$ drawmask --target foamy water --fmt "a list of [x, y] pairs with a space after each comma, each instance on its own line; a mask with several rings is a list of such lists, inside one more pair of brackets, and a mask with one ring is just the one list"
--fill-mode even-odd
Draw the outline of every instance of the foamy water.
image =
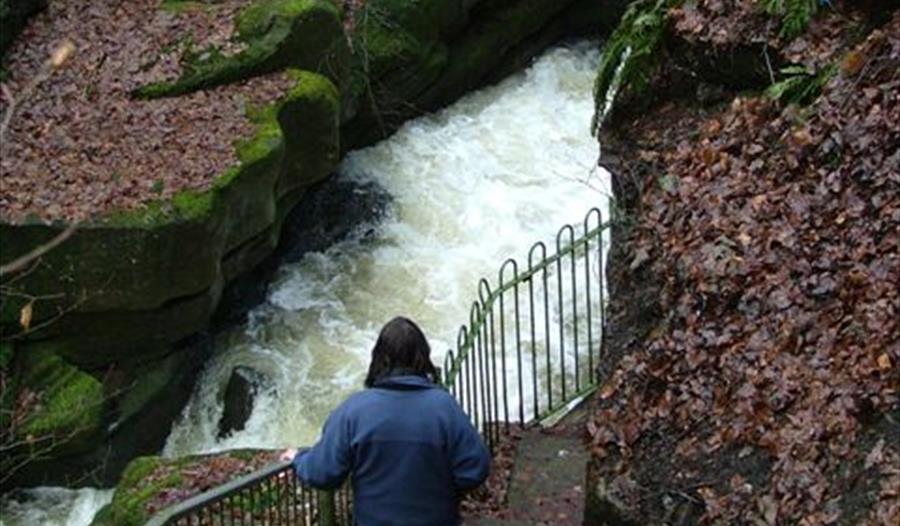
[[90, 488], [75, 490], [60, 488], [47, 487], [27, 490], [8, 497], [0, 503], [0, 526], [88, 526], [96, 513], [112, 500], [113, 490], [98, 490]]
[[[599, 55], [596, 45], [581, 44], [547, 51], [531, 68], [493, 87], [471, 94], [439, 113], [409, 122], [390, 138], [374, 146], [348, 154], [338, 176], [379, 183], [394, 197], [390, 215], [375, 227], [378, 235], [363, 242], [353, 238], [280, 269], [269, 289], [268, 301], [250, 313], [248, 324], [218, 336], [217, 352], [203, 373], [195, 393], [169, 437], [164, 453], [174, 456], [242, 447], [278, 447], [313, 443], [327, 414], [362, 383], [372, 345], [383, 322], [400, 313], [416, 320], [428, 335], [437, 364], [456, 340], [457, 329], [468, 319], [471, 302], [477, 297], [477, 280], [483, 276], [495, 277], [499, 264], [509, 256], [522, 260], [536, 240], [551, 241], [562, 224], [579, 223], [591, 207], [599, 206], [607, 216], [608, 173], [596, 167], [597, 145], [590, 133], [593, 79]], [[110, 490], [39, 488], [2, 503], [0, 526], [48, 525], [87, 526], [95, 513], [113, 497]], [[259, 396], [246, 429], [220, 441], [217, 437], [224, 388], [233, 366], [248, 365], [269, 376], [273, 385]]]
[[[493, 87], [471, 94], [440, 113], [409, 122], [392, 137], [372, 147], [350, 153], [341, 166], [339, 176], [380, 183], [395, 199], [389, 217], [377, 226], [378, 236], [364, 242], [352, 239], [281, 269], [269, 290], [268, 301], [251, 313], [248, 325], [220, 336], [218, 353], [205, 370], [198, 389], [169, 438], [165, 453], [173, 456], [241, 447], [277, 447], [313, 443], [327, 414], [349, 394], [361, 386], [372, 345], [382, 324], [396, 314], [407, 315], [420, 323], [430, 340], [437, 363], [455, 340], [457, 329], [467, 318], [480, 276], [495, 276], [499, 264], [508, 257], [522, 257], [536, 239], [550, 240], [563, 223], [580, 223], [588, 208], [607, 205], [608, 174], [596, 168], [597, 146], [590, 134], [593, 77], [599, 54], [595, 46], [584, 44], [550, 51], [527, 70]], [[246, 429], [220, 441], [216, 437], [222, 409], [221, 394], [233, 366], [250, 365], [272, 378], [274, 386], [260, 396]]]

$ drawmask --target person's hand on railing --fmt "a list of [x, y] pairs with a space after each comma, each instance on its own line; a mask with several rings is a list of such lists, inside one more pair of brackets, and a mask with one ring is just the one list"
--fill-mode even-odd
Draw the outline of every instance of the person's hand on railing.
[[292, 462], [298, 452], [298, 448], [289, 448], [284, 450], [279, 456], [279, 460], [283, 462]]

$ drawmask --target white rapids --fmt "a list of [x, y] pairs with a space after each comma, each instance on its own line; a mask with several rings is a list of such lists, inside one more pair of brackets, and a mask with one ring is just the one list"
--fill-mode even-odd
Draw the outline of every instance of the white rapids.
[[[607, 207], [608, 174], [597, 166], [598, 147], [589, 130], [593, 109], [592, 84], [600, 52], [595, 45], [581, 44], [550, 50], [525, 71], [493, 86], [469, 95], [439, 113], [410, 121], [391, 137], [375, 146], [350, 153], [340, 167], [340, 177], [378, 181], [394, 198], [391, 214], [378, 225], [375, 240], [349, 240], [281, 268], [269, 290], [267, 303], [253, 310], [246, 325], [221, 336], [216, 345], [220, 351], [210, 362], [191, 401], [170, 436], [164, 453], [174, 456], [242, 447], [275, 447], [313, 443], [327, 414], [351, 392], [361, 387], [371, 347], [382, 324], [395, 315], [404, 314], [419, 322], [431, 341], [434, 361], [439, 364], [467, 316], [480, 276], [495, 276], [499, 264], [508, 257], [522, 258], [535, 240], [550, 240], [563, 223], [579, 223], [591, 206]], [[217, 441], [217, 424], [222, 412], [222, 391], [233, 366], [250, 365], [273, 379], [273, 388], [260, 396], [244, 430]]]
[[[477, 279], [487, 275], [494, 283], [499, 264], [511, 256], [522, 261], [535, 240], [552, 241], [559, 227], [567, 223], [580, 225], [586, 211], [597, 206], [608, 216], [609, 174], [597, 166], [598, 147], [590, 132], [593, 81], [600, 54], [595, 42], [550, 49], [528, 69], [496, 85], [471, 94], [441, 112], [408, 122], [391, 137], [371, 147], [349, 153], [339, 168], [339, 177], [378, 182], [394, 198], [389, 215], [377, 225], [375, 238], [353, 238], [280, 268], [264, 304], [251, 311], [247, 324], [217, 336], [217, 351], [202, 374], [195, 392], [169, 437], [163, 454], [175, 456], [245, 447], [268, 448], [313, 444], [328, 413], [350, 393], [361, 387], [372, 345], [382, 324], [395, 315], [406, 315], [419, 322], [431, 342], [434, 362], [439, 365], [456, 340], [456, 330], [468, 319], [471, 302], [477, 297]], [[38, 488], [2, 502], [0, 526], [41, 525], [85, 526], [113, 494], [110, 490]], [[260, 394], [245, 429], [221, 440], [217, 436], [224, 388], [233, 366], [248, 365], [271, 378], [273, 387]]]
[[96, 513], [112, 499], [113, 490], [98, 490], [90, 488], [75, 490], [50, 487], [41, 487], [19, 492], [4, 499], [0, 504], [0, 526], [88, 526]]

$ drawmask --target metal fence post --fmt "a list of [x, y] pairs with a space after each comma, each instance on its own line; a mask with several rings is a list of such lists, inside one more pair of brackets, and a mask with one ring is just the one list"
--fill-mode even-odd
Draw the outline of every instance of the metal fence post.
[[335, 492], [330, 490], [316, 490], [316, 495], [319, 513], [319, 526], [337, 526], [337, 522], [335, 502]]

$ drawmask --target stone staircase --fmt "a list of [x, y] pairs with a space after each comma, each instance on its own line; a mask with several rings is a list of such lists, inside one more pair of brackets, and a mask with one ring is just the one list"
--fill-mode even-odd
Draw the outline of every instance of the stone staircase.
[[584, 499], [584, 487], [589, 454], [584, 444], [584, 427], [588, 414], [583, 402], [579, 407], [550, 428], [535, 427], [524, 432], [517, 445], [507, 498], [508, 508], [504, 518], [478, 518], [465, 520], [466, 526], [579, 526], [583, 525]]

